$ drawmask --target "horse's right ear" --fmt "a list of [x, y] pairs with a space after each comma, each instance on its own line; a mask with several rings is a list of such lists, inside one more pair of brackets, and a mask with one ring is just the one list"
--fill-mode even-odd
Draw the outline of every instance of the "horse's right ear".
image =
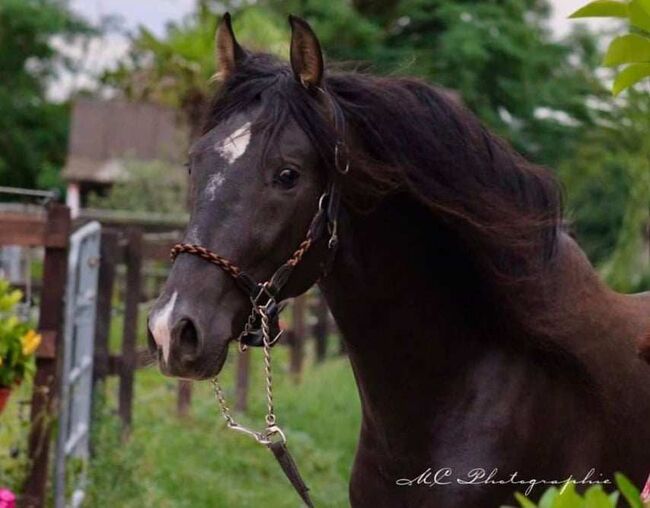
[[292, 31], [290, 50], [290, 62], [295, 77], [305, 88], [316, 87], [320, 87], [323, 78], [324, 68], [323, 58], [320, 44], [317, 37], [308, 23], [304, 20], [290, 14], [289, 21]]
[[245, 50], [238, 44], [233, 31], [231, 21], [231, 17], [229, 13], [225, 13], [217, 28], [216, 37], [216, 47], [217, 65], [219, 76], [223, 81], [227, 80], [235, 71], [237, 66], [245, 58], [246, 54]]

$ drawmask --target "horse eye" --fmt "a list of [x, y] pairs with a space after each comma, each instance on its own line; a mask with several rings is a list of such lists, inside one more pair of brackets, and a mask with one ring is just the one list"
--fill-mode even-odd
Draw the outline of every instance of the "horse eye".
[[284, 168], [278, 172], [274, 178], [274, 183], [285, 189], [289, 189], [293, 188], [296, 184], [300, 176], [299, 172], [294, 169], [290, 168]]
[[188, 161], [187, 160], [184, 164], [185, 169], [187, 170], [188, 174], [191, 174], [191, 163]]

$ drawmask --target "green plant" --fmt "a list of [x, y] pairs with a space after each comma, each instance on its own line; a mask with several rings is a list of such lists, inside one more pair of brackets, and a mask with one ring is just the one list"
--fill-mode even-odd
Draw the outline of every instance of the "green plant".
[[149, 212], [173, 214], [181, 214], [186, 211], [187, 195], [187, 182], [186, 173], [180, 165], [176, 166], [162, 161], [150, 161], [124, 160], [124, 175], [110, 190], [104, 197], [92, 193], [89, 197], [89, 207], [116, 210], [126, 210], [134, 212]]
[[35, 368], [34, 353], [41, 341], [41, 337], [26, 323], [20, 320], [15, 314], [16, 305], [22, 298], [22, 293], [18, 290], [12, 290], [8, 281], [0, 278], [0, 387], [11, 387], [21, 382], [25, 377], [33, 374]]
[[559, 488], [551, 487], [543, 494], [537, 504], [527, 497], [519, 493], [514, 494], [521, 508], [615, 508], [620, 506], [619, 501], [621, 496], [625, 499], [627, 508], [650, 508], [650, 500], [642, 500], [639, 490], [622, 474], [616, 473], [615, 478], [616, 484], [619, 490], [608, 494], [601, 485], [593, 485], [582, 494], [578, 493], [574, 482], [568, 482]]
[[29, 402], [32, 392], [33, 384], [27, 381], [14, 389], [11, 399], [0, 417], [0, 487], [7, 488], [14, 492], [21, 492], [27, 475], [29, 463], [28, 450], [28, 440], [30, 427]]
[[604, 65], [614, 67], [626, 65], [618, 74], [615, 79], [612, 88], [615, 95], [643, 80], [650, 77], [650, 0], [594, 0], [571, 15], [571, 18], [608, 17], [628, 20], [631, 29], [631, 33], [616, 37], [610, 44], [604, 59]]

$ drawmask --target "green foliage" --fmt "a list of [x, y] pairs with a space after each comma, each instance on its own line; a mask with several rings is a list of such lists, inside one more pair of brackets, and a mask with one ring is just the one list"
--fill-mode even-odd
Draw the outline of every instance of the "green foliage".
[[516, 493], [515, 496], [521, 508], [615, 508], [620, 507], [619, 501], [621, 494], [626, 501], [627, 508], [646, 508], [650, 506], [650, 502], [644, 505], [641, 499], [639, 491], [624, 475], [617, 473], [615, 477], [616, 483], [620, 492], [614, 492], [608, 495], [601, 485], [593, 485], [586, 490], [583, 495], [577, 492], [575, 483], [570, 482], [558, 488], [554, 487], [549, 488], [541, 497], [538, 504], [520, 493]]
[[614, 104], [602, 103], [607, 109], [603, 112], [600, 124], [587, 134], [572, 159], [564, 161], [559, 168], [568, 196], [568, 216], [573, 222], [580, 244], [585, 247], [590, 257], [600, 268], [608, 283], [616, 289], [627, 292], [647, 289], [650, 278], [650, 268], [646, 254], [646, 229], [650, 221], [650, 140], [647, 135], [650, 124], [650, 94], [630, 89], [626, 98]]
[[628, 63], [632, 63], [642, 61], [650, 61], [650, 39], [637, 34], [629, 34], [615, 38], [610, 45], [604, 58], [604, 64], [608, 66], [615, 66]]
[[35, 369], [34, 352], [40, 343], [40, 336], [33, 331], [28, 324], [20, 320], [15, 314], [15, 308], [23, 296], [20, 291], [11, 289], [9, 284], [5, 279], [0, 279], [0, 387], [11, 387], [20, 382], [26, 377], [32, 375]]
[[32, 393], [32, 383], [24, 382], [19, 387], [15, 387], [4, 411], [0, 417], [0, 487], [7, 488], [16, 493], [21, 492], [28, 469], [29, 462], [28, 457], [28, 440], [30, 424], [29, 405], [24, 403], [30, 400]]
[[616, 95], [638, 83], [650, 77], [650, 0], [623, 0], [619, 1], [607, 0], [594, 0], [571, 15], [572, 18], [603, 17], [625, 18], [634, 32], [629, 34], [617, 37], [611, 42], [604, 59], [604, 65], [614, 67], [627, 64], [618, 74], [613, 84], [613, 93]]
[[179, 167], [160, 161], [150, 161], [146, 162], [127, 159], [124, 163], [125, 174], [122, 179], [113, 185], [108, 194], [101, 196], [94, 194], [89, 196], [89, 207], [116, 210], [126, 210], [136, 212], [176, 213], [185, 213], [187, 200], [187, 180], [185, 172]]
[[[64, 105], [56, 105], [47, 102], [45, 94], [46, 83], [55, 75], [57, 67], [67, 64], [57, 53], [52, 43], [53, 36], [70, 37], [89, 33], [87, 26], [72, 15], [63, 0], [3, 0], [0, 5], [0, 112], [0, 184], [35, 188], [39, 184], [51, 185], [60, 183], [50, 168], [59, 168], [64, 160], [68, 127], [68, 108]], [[41, 180], [40, 174], [43, 167], [47, 168], [48, 176]]]
[[615, 95], [643, 80], [648, 76], [650, 76], [650, 63], [645, 64], [632, 64], [623, 69], [616, 77], [613, 86], [613, 91]]
[[622, 224], [630, 188], [633, 184], [627, 173], [628, 155], [611, 150], [593, 138], [599, 137], [592, 134], [587, 136], [584, 142], [580, 144], [572, 158], [562, 162], [558, 168], [559, 174], [565, 187], [567, 196], [566, 213], [572, 230], [576, 235], [579, 243], [594, 264], [600, 265], [610, 258], [616, 247]]
[[[203, 111], [207, 104], [211, 83], [217, 71], [214, 44], [214, 36], [219, 18], [204, 2], [200, 2], [197, 11], [178, 23], [169, 23], [165, 36], [159, 38], [142, 26], [132, 39], [130, 56], [114, 69], [104, 75], [103, 82], [120, 89], [132, 100], [147, 100], [180, 109], [191, 131], [192, 139], [198, 134]], [[285, 21], [261, 6], [250, 6], [238, 13], [236, 17], [238, 40], [251, 48], [288, 56], [288, 32]]]

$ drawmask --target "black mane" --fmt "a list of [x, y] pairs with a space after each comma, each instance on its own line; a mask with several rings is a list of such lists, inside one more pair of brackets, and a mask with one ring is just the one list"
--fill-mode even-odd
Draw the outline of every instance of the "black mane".
[[537, 277], [555, 251], [562, 214], [561, 192], [555, 177], [549, 170], [529, 163], [502, 140], [488, 131], [473, 114], [457, 103], [445, 92], [416, 79], [375, 77], [356, 73], [332, 73], [326, 76], [322, 91], [306, 89], [297, 83], [288, 65], [267, 54], [250, 54], [246, 60], [222, 86], [214, 98], [204, 128], [206, 132], [223, 119], [256, 103], [264, 104], [263, 117], [255, 128], [266, 133], [270, 142], [288, 118], [295, 119], [311, 140], [329, 171], [333, 171], [333, 154], [338, 135], [328, 117], [323, 93], [328, 94], [344, 115], [351, 149], [352, 171], [340, 180], [348, 205], [353, 207], [369, 200], [375, 202], [388, 193], [404, 191], [430, 210], [433, 218], [443, 221], [455, 229], [468, 248], [500, 279], [510, 283]]

